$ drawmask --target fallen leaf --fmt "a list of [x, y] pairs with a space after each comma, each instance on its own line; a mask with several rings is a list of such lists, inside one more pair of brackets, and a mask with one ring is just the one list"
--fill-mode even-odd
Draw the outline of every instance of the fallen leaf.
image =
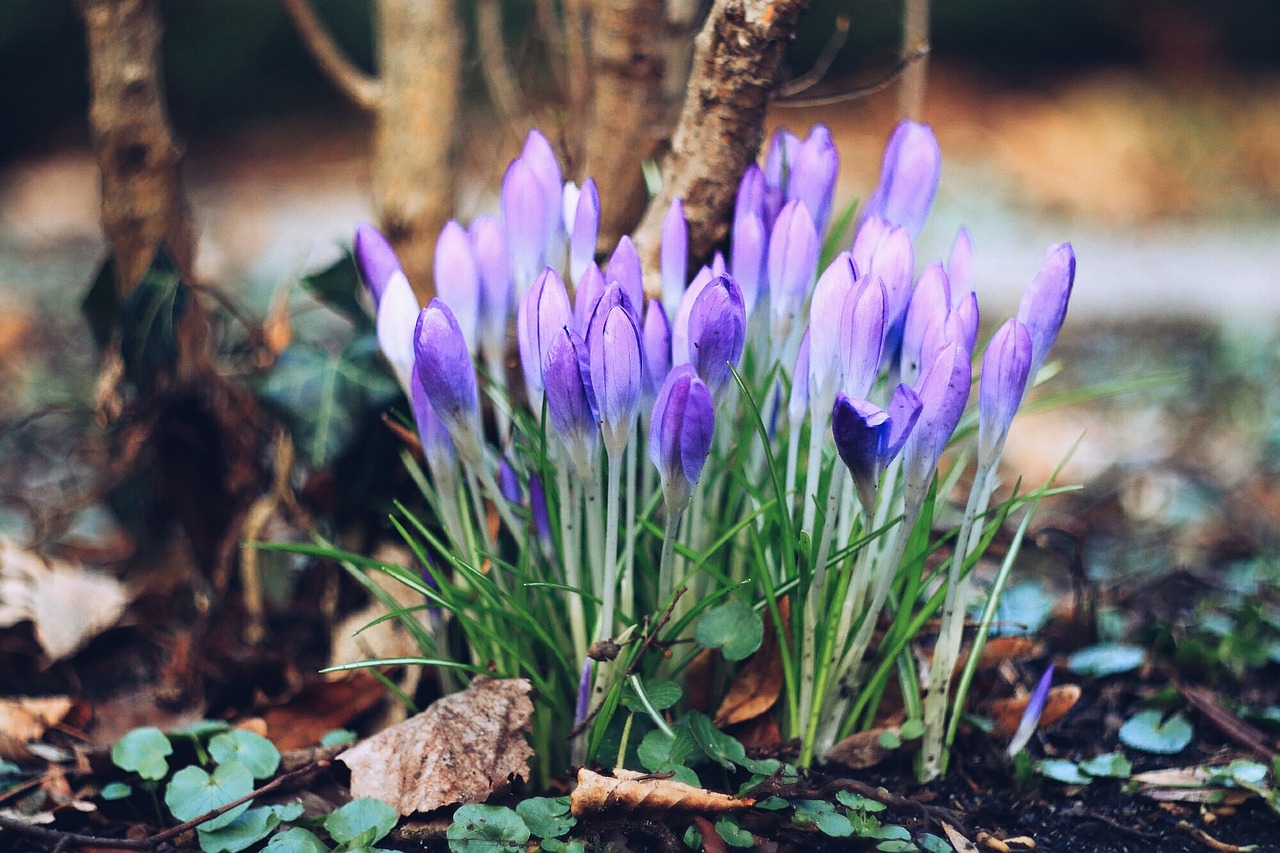
[[975, 843], [967, 838], [956, 829], [946, 822], [941, 822], [941, 826], [948, 840], [958, 853], [979, 853], [979, 849]]
[[479, 675], [466, 690], [439, 699], [424, 711], [360, 743], [337, 757], [351, 769], [351, 797], [375, 797], [394, 806], [401, 815], [431, 811], [448, 805], [481, 803], [510, 786], [511, 780], [529, 777], [528, 760], [533, 754], [524, 736], [529, 732], [533, 705], [528, 695], [532, 687], [527, 679], [494, 679]]
[[[1010, 636], [1006, 637], [996, 637], [988, 639], [979, 655], [976, 667], [977, 671], [984, 672], [995, 668], [1005, 661], [1023, 661], [1035, 656], [1037, 649], [1037, 643], [1029, 637]], [[967, 661], [968, 649], [957, 661], [955, 672], [958, 674], [963, 671]]]
[[731, 732], [751, 755], [774, 754], [783, 746], [783, 739], [776, 715], [765, 714], [747, 721], [733, 728]]
[[65, 696], [35, 698], [0, 699], [0, 758], [18, 762], [31, 760], [31, 753], [27, 746], [28, 742], [40, 739], [48, 728], [61, 722], [73, 706], [72, 700]]
[[718, 813], [752, 808], [756, 801], [751, 798], [738, 799], [723, 793], [710, 791], [666, 778], [656, 778], [648, 774], [616, 768], [613, 777], [603, 776], [583, 767], [578, 774], [578, 784], [570, 796], [571, 812], [576, 817], [617, 809], [625, 810], [648, 809], [663, 811]]
[[718, 662], [722, 659], [718, 650], [704, 649], [695, 656], [686, 667], [682, 681], [685, 701], [689, 708], [704, 713], [710, 713], [715, 680], [714, 676]]
[[129, 602], [129, 597], [123, 584], [111, 576], [88, 570], [76, 564], [45, 559], [21, 548], [8, 539], [0, 538], [0, 627], [8, 627], [27, 620], [33, 623], [36, 640], [50, 659], [55, 661], [69, 656], [103, 631], [116, 624]]
[[728, 853], [728, 845], [721, 836], [716, 832], [715, 827], [711, 822], [700, 816], [695, 816], [693, 820], [701, 837], [703, 853]]
[[[355, 661], [420, 656], [421, 650], [412, 636], [399, 619], [385, 619], [389, 608], [377, 600], [372, 600], [366, 606], [343, 619], [332, 629], [330, 665], [335, 666]], [[386, 593], [403, 609], [419, 607], [425, 603], [422, 595], [405, 584], [382, 572], [371, 572], [368, 577]], [[400, 557], [401, 551], [381, 551], [374, 557], [392, 562]], [[430, 623], [425, 610], [419, 610], [413, 617], [428, 630]], [[345, 679], [345, 673], [337, 672], [330, 675], [333, 680]]]
[[864, 769], [877, 765], [893, 754], [894, 750], [888, 749], [880, 744], [881, 737], [888, 732], [897, 735], [899, 726], [886, 726], [855, 733], [834, 744], [823, 756], [824, 761], [837, 763], [851, 769]]
[[[1017, 730], [1030, 698], [1029, 696], [996, 700], [992, 705], [991, 715], [994, 725], [993, 733], [999, 737], [1010, 738]], [[1047, 728], [1060, 720], [1080, 700], [1081, 688], [1073, 683], [1054, 687], [1050, 690], [1037, 728], [1042, 729]]]
[[[715, 715], [714, 722], [717, 727], [724, 727], [756, 718], [772, 709], [776, 703], [783, 687], [784, 677], [780, 655], [778, 636], [771, 620], [767, 620], [761, 647], [750, 656], [735, 678]], [[785, 630], [789, 622], [789, 599], [783, 598], [779, 603], [779, 608]]]
[[345, 677], [333, 680], [325, 679], [311, 680], [285, 704], [269, 708], [261, 712], [267, 728], [267, 735], [282, 752], [317, 745], [326, 732], [346, 727], [355, 719], [381, 702], [385, 696], [374, 675], [366, 671], [356, 670], [344, 673]]

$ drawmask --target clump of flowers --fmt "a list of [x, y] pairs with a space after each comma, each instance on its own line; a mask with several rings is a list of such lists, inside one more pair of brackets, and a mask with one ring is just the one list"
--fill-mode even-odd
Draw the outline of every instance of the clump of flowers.
[[[430, 576], [420, 586], [430, 605], [449, 614], [420, 638], [433, 664], [531, 678], [541, 696], [536, 746], [551, 765], [567, 757], [563, 738], [574, 731], [573, 759], [633, 760], [627, 744], [661, 743], [672, 731], [647, 692], [672, 689], [692, 661], [716, 650], [726, 685], [766, 630], [776, 635], [782, 686], [771, 706], [784, 741], [799, 741], [798, 764], [806, 767], [847, 734], [871, 722], [889, 677], [898, 678], [909, 716], [923, 721], [921, 777], [939, 774], [964, 697], [951, 694], [976, 559], [1005, 517], [1037, 499], [1035, 491], [992, 505], [1008, 426], [1045, 361], [1063, 320], [1074, 277], [1071, 245], [1051, 246], [1018, 311], [980, 348], [973, 246], [962, 228], [946, 260], [920, 264], [912, 249], [937, 190], [942, 157], [928, 126], [904, 121], [889, 139], [879, 184], [862, 209], [851, 245], [822, 247], [831, 216], [839, 156], [826, 128], [816, 126], [805, 140], [779, 130], [762, 164], [741, 178], [729, 246], [689, 276], [686, 220], [677, 200], [662, 231], [661, 268], [648, 277], [627, 236], [603, 259], [595, 255], [602, 200], [593, 182], [565, 183], [551, 145], [535, 130], [503, 180], [500, 216], [446, 225], [436, 250], [436, 299], [420, 307], [387, 241], [369, 225], [356, 230], [356, 259], [376, 304], [378, 341], [412, 405], [427, 468], [420, 482], [431, 515], [421, 518], [403, 510], [396, 520]], [[954, 493], [972, 459], [976, 466], [958, 530], [934, 533], [935, 508]], [[942, 622], [926, 677], [909, 647], [935, 613]], [[940, 569], [925, 569], [925, 558], [944, 542], [951, 551]], [[519, 366], [506, 359], [512, 318]]]

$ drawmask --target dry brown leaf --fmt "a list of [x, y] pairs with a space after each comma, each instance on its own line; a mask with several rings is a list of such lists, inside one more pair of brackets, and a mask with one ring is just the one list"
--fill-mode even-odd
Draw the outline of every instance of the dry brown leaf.
[[[387, 607], [375, 599], [363, 608], [347, 616], [332, 629], [330, 665], [334, 666], [364, 660], [420, 656], [421, 650], [412, 636], [399, 619], [386, 619], [371, 627], [366, 626], [387, 615]], [[420, 607], [424, 602], [421, 594], [387, 574], [379, 572], [369, 573], [369, 578], [396, 601], [397, 605], [405, 609]], [[392, 562], [399, 558], [399, 553], [392, 551], [380, 552], [374, 557]], [[424, 627], [429, 628], [429, 621], [424, 610], [420, 610], [413, 615]], [[333, 680], [343, 680], [346, 673], [337, 672], [330, 675]]]
[[[771, 620], [767, 620], [762, 645], [746, 662], [735, 678], [715, 715], [714, 722], [718, 728], [750, 720], [768, 712], [775, 705], [783, 687], [784, 677], [781, 662], [777, 632]], [[785, 598], [778, 603], [784, 627], [789, 623], [789, 600]]]
[[[984, 672], [993, 669], [1006, 661], [1023, 661], [1035, 656], [1037, 649], [1036, 641], [1028, 637], [996, 637], [987, 640], [978, 658], [977, 671]], [[964, 670], [967, 660], [968, 650], [959, 658], [955, 671], [957, 675]]]
[[509, 786], [512, 780], [528, 778], [528, 760], [533, 754], [524, 736], [529, 732], [533, 705], [528, 695], [532, 687], [527, 679], [494, 679], [479, 675], [466, 690], [444, 697], [420, 713], [360, 743], [337, 757], [351, 769], [351, 797], [374, 797], [391, 804], [402, 815], [430, 811], [447, 805], [480, 803]]
[[1235, 788], [1229, 789], [1210, 784], [1212, 777], [1208, 769], [1198, 766], [1159, 769], [1132, 775], [1132, 781], [1139, 783], [1138, 793], [1153, 800], [1164, 802], [1183, 802], [1212, 803], [1224, 805], [1238, 805], [1255, 795], [1246, 790]]
[[[1010, 738], [1017, 730], [1030, 698], [1029, 696], [996, 700], [992, 705], [991, 715], [994, 725], [993, 733], [999, 737]], [[1047, 698], [1037, 728], [1048, 728], [1062, 718], [1080, 700], [1081, 688], [1073, 683], [1052, 688]]]
[[833, 745], [823, 756], [824, 761], [837, 763], [852, 769], [864, 769], [877, 765], [895, 752], [880, 745], [880, 737], [887, 733], [899, 734], [899, 726], [880, 727], [852, 734]]
[[261, 712], [267, 727], [267, 735], [281, 752], [317, 745], [326, 732], [346, 727], [356, 718], [381, 702], [385, 695], [374, 675], [367, 671], [356, 670], [343, 673], [344, 677], [336, 680], [316, 679], [309, 682], [285, 704], [269, 708]]
[[76, 564], [44, 559], [20, 548], [8, 539], [0, 538], [0, 627], [8, 627], [23, 621], [32, 621], [35, 631], [35, 637], [49, 658], [56, 661], [69, 656], [97, 635], [116, 624], [129, 602], [129, 597], [123, 584], [111, 576], [88, 570]]
[[618, 768], [614, 770], [614, 777], [603, 776], [583, 767], [578, 774], [578, 784], [570, 796], [571, 812], [576, 817], [617, 809], [625, 810], [648, 809], [666, 811], [717, 813], [746, 809], [754, 806], [756, 801], [751, 798], [738, 799], [726, 794], [707, 790], [665, 778], [655, 778], [650, 775]]
[[706, 819], [700, 816], [695, 816], [693, 820], [698, 832], [701, 837], [703, 853], [729, 853], [728, 845], [725, 841], [717, 832], [714, 825]]
[[73, 706], [72, 700], [64, 695], [52, 697], [0, 699], [0, 758], [12, 761], [29, 761], [32, 756], [27, 746], [28, 742], [40, 739], [48, 728], [61, 722]]
[[718, 649], [703, 649], [690, 662], [686, 667], [682, 681], [685, 701], [690, 709], [709, 714], [711, 710], [717, 665], [722, 659]]
[[975, 843], [967, 838], [956, 829], [946, 822], [942, 822], [941, 826], [948, 840], [958, 853], [979, 853], [979, 849]]

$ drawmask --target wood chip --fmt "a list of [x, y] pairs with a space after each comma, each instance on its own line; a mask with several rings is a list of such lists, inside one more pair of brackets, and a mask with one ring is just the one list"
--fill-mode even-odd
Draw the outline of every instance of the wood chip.
[[617, 768], [614, 777], [603, 776], [583, 767], [579, 770], [577, 786], [571, 794], [571, 812], [576, 817], [613, 810], [647, 810], [716, 813], [729, 812], [753, 807], [756, 801], [751, 798], [735, 798], [727, 794], [706, 790], [669, 779]]
[[513, 780], [529, 778], [528, 760], [533, 754], [524, 736], [529, 732], [533, 706], [528, 695], [532, 687], [527, 679], [494, 679], [479, 675], [466, 690], [442, 698], [417, 715], [362, 742], [337, 757], [351, 769], [351, 797], [376, 797], [395, 807], [401, 815], [430, 811], [449, 805], [480, 803], [507, 789]]

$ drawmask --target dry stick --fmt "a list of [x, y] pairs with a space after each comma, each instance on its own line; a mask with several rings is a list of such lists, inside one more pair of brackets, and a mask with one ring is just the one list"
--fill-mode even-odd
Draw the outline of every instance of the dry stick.
[[900, 59], [879, 77], [866, 84], [830, 94], [781, 98], [773, 102], [774, 106], [785, 108], [808, 108], [834, 105], [864, 98], [882, 91], [900, 79], [907, 69], [914, 63], [925, 59], [931, 51], [927, 45], [915, 52]]
[[[928, 52], [929, 47], [930, 12], [928, 0], [904, 0], [904, 16], [902, 54], [903, 58]], [[923, 110], [927, 68], [927, 60], [921, 55], [921, 60], [905, 69], [899, 94], [899, 114], [905, 118], [919, 119]]]
[[280, 0], [281, 5], [289, 17], [307, 49], [321, 70], [342, 94], [358, 107], [368, 112], [375, 112], [379, 107], [383, 93], [378, 80], [357, 67], [336, 43], [308, 0]]
[[811, 88], [823, 79], [846, 42], [850, 26], [850, 21], [847, 15], [837, 15], [835, 26], [826, 44], [810, 69], [806, 72], [780, 85], [777, 92], [780, 99], [796, 95]]

